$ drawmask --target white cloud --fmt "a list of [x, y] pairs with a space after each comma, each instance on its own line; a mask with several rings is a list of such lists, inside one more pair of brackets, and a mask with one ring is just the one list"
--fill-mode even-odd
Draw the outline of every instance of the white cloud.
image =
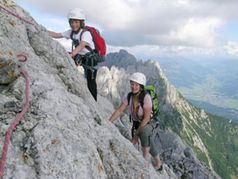
[[224, 57], [224, 51], [220, 48], [222, 47], [203, 49], [205, 48], [199, 48], [183, 46], [169, 46], [147, 45], [138, 45], [136, 46], [131, 47], [115, 46], [108, 46], [107, 48], [108, 52], [117, 52], [121, 49], [124, 49], [136, 56], [137, 58], [142, 59], [148, 59], [162, 57], [187, 57], [193, 59], [194, 57], [198, 58], [202, 58], [206, 56], [208, 56], [216, 58], [217, 56]]
[[224, 48], [228, 54], [236, 56], [238, 56], [238, 42], [229, 41], [229, 42], [226, 43], [228, 44], [224, 45]]
[[216, 46], [216, 35], [215, 31], [218, 27], [222, 25], [222, 21], [220, 19], [214, 18], [209, 18], [205, 19], [199, 18], [195, 19], [193, 18], [189, 18], [186, 23], [174, 31], [171, 31], [169, 36], [167, 37], [172, 41], [174, 41], [174, 45], [179, 42], [180, 44], [184, 44], [188, 46], [207, 47], [212, 47]]

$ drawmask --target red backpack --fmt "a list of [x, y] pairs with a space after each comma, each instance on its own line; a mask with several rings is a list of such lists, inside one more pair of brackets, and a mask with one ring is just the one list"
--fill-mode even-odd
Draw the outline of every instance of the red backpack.
[[[85, 31], [89, 31], [91, 33], [95, 47], [96, 52], [98, 53], [100, 57], [104, 57], [106, 54], [106, 44], [104, 38], [102, 37], [97, 29], [93, 27], [85, 26], [82, 33], [81, 32], [80, 38], [80, 42], [82, 37], [82, 36]], [[94, 51], [88, 46], [85, 47], [90, 51]]]

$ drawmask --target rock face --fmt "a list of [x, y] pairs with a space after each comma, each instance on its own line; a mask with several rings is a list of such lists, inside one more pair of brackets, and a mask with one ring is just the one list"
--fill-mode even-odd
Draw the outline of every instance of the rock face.
[[[13, 134], [9, 147], [7, 161], [4, 172], [3, 178], [22, 178], [29, 179], [40, 178], [44, 179], [57, 178], [69, 178], [76, 179], [83, 178], [87, 179], [92, 178], [176, 178], [172, 171], [160, 174], [155, 171], [150, 163], [144, 160], [142, 156], [128, 140], [123, 137], [115, 126], [107, 121], [113, 110], [113, 105], [105, 98], [99, 96], [98, 103], [95, 103], [89, 92], [83, 75], [79, 73], [72, 60], [62, 46], [50, 38], [44, 28], [38, 25], [26, 12], [11, 1], [0, 1], [0, 5], [5, 7], [18, 14], [22, 17], [35, 23], [36, 27], [23, 22], [0, 9], [0, 55], [1, 53], [0, 69], [1, 78], [0, 89], [0, 152], [2, 149], [4, 138], [7, 129], [16, 116], [22, 109], [25, 103], [24, 98], [24, 94], [25, 82], [23, 77], [19, 75], [15, 64], [19, 64], [16, 57], [19, 53], [25, 53], [29, 59], [20, 66], [26, 70], [29, 75], [30, 81], [30, 108], [21, 123], [17, 127]], [[15, 74], [9, 78], [8, 71], [14, 70]]]
[[203, 166], [200, 161], [199, 162], [196, 156], [191, 148], [185, 146], [182, 141], [180, 137], [179, 137], [174, 133], [166, 131], [167, 132], [159, 131], [156, 140], [157, 146], [161, 146], [163, 152], [162, 152], [161, 156], [163, 160], [168, 166], [169, 168], [173, 169], [173, 172], [180, 178], [220, 178], [219, 176], [215, 174], [216, 173], [212, 171]]

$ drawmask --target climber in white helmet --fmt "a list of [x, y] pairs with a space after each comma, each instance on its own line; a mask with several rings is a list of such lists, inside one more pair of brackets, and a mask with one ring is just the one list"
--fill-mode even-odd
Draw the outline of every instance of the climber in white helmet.
[[[68, 14], [68, 18], [69, 24], [71, 28], [70, 29], [66, 31], [61, 33], [50, 31], [48, 31], [49, 35], [54, 38], [62, 38], [71, 39], [73, 43], [72, 49], [72, 51], [69, 55], [75, 60], [76, 66], [81, 65], [84, 67], [85, 75], [87, 79], [87, 82], [88, 88], [95, 100], [97, 101], [97, 89], [96, 78], [97, 70], [98, 69], [94, 68], [97, 64], [92, 60], [87, 57], [90, 56], [90, 49], [95, 49], [95, 45], [93, 41], [93, 37], [89, 31], [84, 30], [85, 24], [85, 15], [81, 9], [76, 8], [71, 10]], [[74, 49], [73, 47], [74, 45], [75, 47]]]
[[[119, 107], [114, 111], [109, 120], [113, 122], [122, 114], [128, 106], [129, 110], [130, 116], [133, 121], [132, 136], [132, 140], [130, 141], [134, 144], [138, 143], [138, 139], [140, 139], [142, 147], [144, 159], [148, 159], [149, 153], [154, 157], [155, 161], [155, 162], [154, 166], [156, 170], [161, 171], [162, 169], [162, 165], [160, 160], [159, 151], [157, 147], [155, 146], [154, 139], [155, 136], [153, 130], [155, 127], [153, 123], [150, 123], [151, 119], [152, 109], [152, 101], [151, 96], [147, 93], [145, 92], [144, 88], [146, 84], [146, 78], [144, 74], [139, 72], [138, 72], [131, 74], [130, 81], [131, 93], [127, 94], [123, 99]], [[142, 97], [143, 103], [143, 107], [140, 102]]]

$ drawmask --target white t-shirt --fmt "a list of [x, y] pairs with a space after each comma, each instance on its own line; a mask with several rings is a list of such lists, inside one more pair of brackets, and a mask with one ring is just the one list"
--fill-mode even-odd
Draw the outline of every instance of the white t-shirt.
[[[95, 49], [95, 47], [91, 33], [89, 31], [85, 31], [82, 35], [82, 39], [81, 40], [86, 42], [88, 43], [88, 47], [89, 46], [93, 49]], [[71, 39], [70, 35], [71, 35], [72, 30], [70, 29], [66, 31], [61, 33], [63, 37], [67, 39]], [[82, 33], [83, 29], [82, 28], [79, 32], [79, 33], [76, 34], [74, 33], [72, 38], [75, 39], [79, 40], [79, 44], [80, 42], [80, 34]], [[84, 55], [90, 51], [85, 48], [83, 48], [79, 53], [80, 55]]]

